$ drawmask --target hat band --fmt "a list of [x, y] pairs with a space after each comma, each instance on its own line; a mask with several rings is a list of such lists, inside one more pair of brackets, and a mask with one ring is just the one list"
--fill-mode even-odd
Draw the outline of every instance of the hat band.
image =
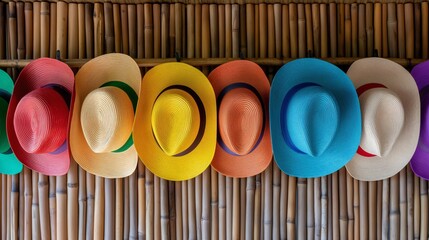
[[[48, 84], [41, 87], [44, 88], [50, 88], [54, 90], [58, 93], [59, 93], [65, 102], [68, 108], [70, 109], [71, 95], [69, 91], [61, 85], [57, 84]], [[56, 155], [60, 154], [68, 149], [67, 148], [68, 142], [66, 137], [66, 139], [60, 147], [59, 147], [54, 151], [49, 153], [49, 154]]]
[[[388, 88], [384, 85], [379, 83], [370, 83], [363, 85], [356, 89], [356, 90], [358, 97], [368, 90], [376, 88]], [[357, 151], [357, 155], [358, 154], [364, 157], [372, 157], [376, 156], [376, 155], [369, 153], [363, 149], [359, 146]]]
[[[10, 102], [11, 94], [9, 92], [2, 89], [0, 89], [0, 98], [4, 99], [8, 104]], [[12, 150], [10, 146], [9, 145], [9, 149], [2, 153], [0, 154], [4, 154], [7, 155], [12, 153]]]
[[[219, 112], [220, 105], [225, 95], [230, 91], [234, 89], [241, 88], [245, 88], [253, 92], [257, 97], [261, 105], [263, 118], [261, 131], [259, 136], [256, 142], [251, 150], [246, 155], [251, 153], [252, 152], [257, 148], [261, 141], [264, 134], [265, 129], [266, 115], [265, 105], [264, 105], [262, 97], [259, 93], [256, 88], [255, 88], [251, 85], [246, 83], [238, 82], [239, 83], [234, 83], [229, 85], [222, 89], [217, 99], [217, 112]], [[218, 143], [223, 150], [230, 154], [234, 156], [242, 156], [238, 154], [237, 154], [228, 148], [226, 144], [224, 142], [220, 134], [219, 130], [217, 134]], [[219, 120], [218, 123], [219, 125]]]
[[[100, 88], [109, 86], [116, 87], [124, 91], [127, 95], [131, 101], [133, 108], [134, 113], [135, 113], [138, 100], [138, 97], [136, 92], [128, 85], [123, 82], [119, 81], [110, 81], [100, 86]], [[116, 150], [112, 151], [117, 153], [126, 151], [127, 150], [133, 145], [133, 142], [132, 133], [131, 133], [128, 139], [121, 147]]]
[[[162, 90], [158, 95], [155, 100], [156, 101], [162, 93], [163, 93], [168, 90], [175, 89], [183, 90], [184, 91], [188, 93], [194, 100], [198, 108], [200, 119], [200, 124], [198, 132], [196, 137], [192, 144], [186, 149], [183, 151], [172, 156], [177, 157], [183, 156], [193, 151], [198, 145], [202, 139], [205, 130], [206, 122], [206, 118], [205, 109], [202, 101], [196, 92], [194, 91], [190, 88], [186, 86], [180, 85], [172, 85]], [[157, 139], [153, 130], [152, 128], [152, 132], [154, 139]], [[155, 142], [159, 145], [157, 146], [162, 149], [158, 142], [158, 141]]]

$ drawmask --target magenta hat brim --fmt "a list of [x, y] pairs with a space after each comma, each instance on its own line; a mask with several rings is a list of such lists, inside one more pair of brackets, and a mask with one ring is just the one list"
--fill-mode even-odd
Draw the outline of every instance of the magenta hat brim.
[[[424, 127], [422, 126], [420, 133], [419, 139], [419, 143], [413, 156], [410, 163], [411, 168], [416, 175], [424, 179], [429, 180], [429, 148], [424, 145], [421, 141], [422, 138], [429, 138], [429, 132], [423, 131]], [[427, 108], [425, 102], [429, 104], [429, 101], [422, 101], [422, 94], [429, 94], [429, 78], [429, 61], [426, 61], [417, 65], [412, 69], [411, 74], [415, 80], [418, 88], [420, 92], [421, 105], [421, 109]], [[422, 119], [426, 117], [422, 114], [421, 124], [424, 125], [429, 119]]]

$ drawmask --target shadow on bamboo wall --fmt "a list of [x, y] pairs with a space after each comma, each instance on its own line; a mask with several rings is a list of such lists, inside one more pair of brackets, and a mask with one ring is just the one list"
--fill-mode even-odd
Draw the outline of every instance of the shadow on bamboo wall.
[[[121, 179], [103, 179], [86, 173], [73, 160], [69, 173], [61, 177], [48, 177], [26, 169], [21, 174], [13, 176], [1, 175], [1, 239], [161, 239], [341, 239], [408, 239], [428, 237], [428, 183], [416, 177], [408, 167], [392, 178], [376, 182], [362, 182], [352, 179], [344, 169], [326, 177], [311, 179], [297, 179], [283, 174], [274, 162], [260, 175], [243, 179], [233, 179], [222, 175], [210, 168], [195, 179], [181, 182], [171, 182], [156, 177], [140, 163], [135, 173], [129, 177]], [[115, 3], [10, 1], [0, 3], [0, 59], [33, 59], [41, 57], [56, 57], [58, 49], [60, 59], [89, 59], [104, 53], [121, 52], [136, 58], [165, 58], [178, 56], [188, 58], [242, 58], [361, 57], [372, 56], [428, 59], [429, 26], [428, 2], [369, 2], [353, 1], [301, 3], [188, 3], [184, 2], [168, 3]], [[277, 68], [267, 66], [263, 68], [271, 80]], [[6, 69], [16, 79], [20, 69]], [[202, 71], [207, 74], [211, 68], [203, 66]]]

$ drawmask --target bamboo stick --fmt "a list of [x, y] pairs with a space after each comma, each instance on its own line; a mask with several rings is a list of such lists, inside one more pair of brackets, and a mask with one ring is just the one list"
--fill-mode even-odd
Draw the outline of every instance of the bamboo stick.
[[18, 208], [19, 210], [19, 175], [14, 174], [16, 175], [12, 175], [11, 180], [11, 191], [10, 196], [11, 194], [10, 206], [9, 204], [11, 210], [10, 214], [10, 218], [11, 234], [10, 233], [11, 239], [18, 239], [18, 231], [19, 213]]
[[103, 239], [104, 237], [104, 222], [105, 210], [104, 212], [105, 206], [105, 183], [104, 178], [97, 176], [95, 178], [95, 195], [94, 216], [94, 239]]
[[382, 50], [382, 54], [380, 54], [383, 58], [389, 57], [389, 48], [388, 29], [388, 4], [386, 3], [382, 3]]
[[197, 236], [196, 231], [196, 224], [195, 199], [195, 181], [194, 179], [190, 179], [188, 182], [188, 206], [189, 214], [188, 212], [189, 224], [189, 239], [196, 239]]
[[150, 4], [144, 4], [144, 30], [145, 28], [144, 35], [144, 42], [145, 46], [144, 51], [146, 59], [147, 58], [149, 58], [153, 57], [153, 47], [152, 49], [153, 43], [153, 22], [152, 5]]
[[[280, 226], [280, 205], [281, 183], [281, 172], [277, 165], [278, 164], [273, 163], [273, 176], [272, 180], [273, 184], [272, 197], [273, 198], [272, 202], [273, 208], [272, 207], [273, 217], [272, 223], [273, 227], [272, 234], [273, 239], [280, 239], [280, 233], [282, 226], [281, 224]], [[248, 209], [253, 209], [253, 206], [254, 196], [251, 196], [253, 201], [252, 202], [252, 206]], [[253, 218], [253, 213], [251, 213], [251, 214]], [[247, 225], [246, 228], [247, 230]]]
[[[413, 19], [414, 23], [413, 27], [414, 37], [414, 42], [413, 57], [420, 58], [421, 58], [422, 52], [422, 33], [421, 28], [422, 30], [421, 24], [422, 20], [421, 9], [421, 3], [414, 3], [414, 14], [410, 15]], [[408, 16], [409, 14], [410, 13], [406, 12]]]
[[161, 56], [161, 8], [160, 4], [153, 4], [153, 45], [154, 57], [156, 58], [160, 58]]
[[377, 50], [378, 54], [378, 56], [381, 56], [382, 54], [382, 31], [382, 4], [380, 3], [374, 3], [374, 49]]
[[[41, 239], [40, 217], [39, 202], [38, 181], [38, 173], [34, 171], [32, 173], [32, 189], [33, 193], [32, 204], [32, 234], [31, 238], [34, 239]], [[10, 179], [8, 175], [8, 190], [10, 190]], [[8, 206], [10, 206], [10, 200], [8, 196], [7, 205]], [[8, 220], [8, 224], [10, 224], [10, 220]], [[8, 233], [10, 231], [9, 227], [8, 229]], [[8, 211], [8, 216], [10, 216], [9, 213]]]
[[422, 39], [422, 58], [428, 58], [429, 54], [429, 17], [428, 19], [429, 13], [429, 3], [427, 2], [422, 2], [421, 5], [422, 25], [421, 23]]
[[113, 6], [111, 2], [105, 2], [103, 5], [104, 9], [105, 33], [106, 53], [110, 53], [114, 52], [115, 46], [114, 24]]
[[[23, 239], [27, 240], [31, 239], [32, 227], [32, 218], [31, 214], [32, 214], [31, 210], [32, 198], [32, 179], [31, 172], [27, 167], [23, 167], [24, 183], [24, 203], [25, 201], [24, 208], [24, 234]], [[7, 202], [2, 198], [2, 203]], [[1, 185], [3, 190], [4, 189], [5, 189], [3, 185]], [[1, 228], [4, 230], [1, 232], [5, 232], [5, 229]], [[3, 193], [2, 197], [5, 195]], [[3, 237], [2, 235], [2, 239], [4, 239]]]
[[332, 218], [332, 233], [333, 239], [339, 239], [340, 228], [339, 209], [340, 211], [339, 196], [338, 190], [339, 192], [339, 187], [338, 172], [334, 172], [331, 176], [332, 182], [332, 193], [331, 200], [332, 206], [331, 210]]
[[[2, 239], [7, 239], [7, 227], [8, 229], [7, 223], [8, 217], [7, 212], [7, 208], [8, 208], [7, 204], [2, 204], [1, 211], [1, 219], [2, 217], [1, 226], [1, 230], [2, 228], [1, 235]], [[2, 181], [1, 182], [2, 186], [1, 190], [2, 194], [2, 203], [7, 203], [7, 175], [2, 175], [1, 177]], [[29, 225], [31, 226], [31, 222]]]
[[79, 184], [78, 188], [79, 188], [78, 198], [79, 204], [78, 217], [79, 215], [78, 230], [78, 237], [79, 239], [83, 239], [85, 238], [86, 230], [87, 200], [86, 187], [86, 172], [80, 167], [78, 167], [78, 171], [79, 179], [78, 184]]
[[[237, 178], [233, 178], [232, 181], [233, 181], [232, 198], [232, 229], [231, 234], [232, 238], [229, 239], [239, 239], [239, 234], [240, 222], [239, 224], [240, 216], [239, 212], [240, 208], [239, 203], [240, 186], [239, 179]], [[227, 238], [228, 240], [228, 235]]]
[[289, 16], [290, 44], [290, 55], [293, 59], [298, 57], [298, 18], [297, 5], [294, 3], [290, 3], [289, 6]]
[[339, 235], [340, 239], [347, 239], [347, 223], [348, 219], [347, 214], [347, 190], [346, 169], [342, 167], [339, 171], [339, 177], [338, 181], [339, 185], [339, 191], [338, 189], [339, 195], [339, 209], [340, 233]]
[[86, 180], [87, 200], [87, 208], [86, 235], [86, 239], [92, 239], [94, 236], [94, 217], [95, 211], [94, 213], [95, 201], [95, 176], [87, 172], [86, 176]]
[[176, 22], [175, 24], [176, 19], [175, 14], [176, 16], [175, 5], [170, 5], [166, 7], [169, 8], [169, 26], [171, 26], [168, 33], [169, 35], [169, 42], [170, 40], [169, 49], [168, 48], [167, 51], [169, 56], [172, 56], [176, 54], [175, 50], [176, 44], [175, 45], [176, 37]]
[[373, 55], [374, 45], [374, 5], [372, 2], [368, 2], [365, 4], [365, 8], [366, 12], [365, 15], [366, 19], [365, 21], [366, 27], [367, 47], [367, 56], [371, 56]]
[[[195, 55], [196, 59], [201, 57], [201, 53], [202, 39], [201, 40], [202, 35], [201, 30], [202, 32], [202, 8], [201, 4], [196, 4], [195, 7]], [[230, 39], [232, 36], [232, 24], [231, 11], [232, 13], [231, 5], [227, 5], [226, 9], [227, 13], [229, 10], [229, 14], [225, 14], [230, 17], [229, 20], [229, 25], [228, 22], [228, 18], [226, 19], [227, 23], [226, 24], [227, 30], [227, 34], [230, 33]], [[232, 43], [231, 41], [230, 47], [230, 51], [232, 51]], [[229, 32], [228, 30], [229, 27]], [[228, 45], [228, 40], [227, 43]]]
[[[14, 2], [9, 2], [8, 11], [9, 9], [9, 17], [8, 21], [9, 33], [9, 50], [10, 58], [13, 59], [17, 59], [17, 22], [16, 3]], [[13, 80], [14, 79], [16, 77], [12, 76]]]
[[225, 12], [225, 5], [221, 4], [219, 5], [218, 6], [218, 20], [219, 30], [218, 34], [219, 50], [219, 57], [225, 57], [225, 49], [226, 51], [225, 44], [225, 23], [226, 19]]
[[315, 57], [320, 57], [320, 51], [321, 45], [320, 40], [321, 42], [320, 23], [320, 4], [318, 3], [314, 3], [312, 4], [311, 4], [312, 24], [312, 31], [313, 39], [312, 41], [314, 46], [313, 52]]
[[[1, 2], [0, 5], [0, 26], [6, 26], [6, 27], [0, 28], [0, 46], [3, 46], [1, 47], [0, 48], [0, 58], [2, 59], [6, 58], [6, 47], [2, 47], [5, 46], [6, 46], [6, 40], [7, 25], [8, 25], [6, 21], [7, 17], [6, 14], [6, 10], [5, 3]], [[27, 12], [31, 12], [32, 15], [32, 10], [33, 9], [29, 9], [30, 11], [26, 11], [25, 14], [27, 14]], [[26, 7], [25, 9], [27, 10], [27, 4], [24, 6]], [[27, 23], [27, 16], [26, 18], [26, 25]], [[31, 5], [32, 8], [32, 4], [28, 4]], [[1, 227], [0, 229], [1, 231]]]
[[353, 198], [354, 218], [354, 230], [353, 228], [354, 235], [353, 239], [360, 239], [360, 200], [359, 202], [360, 197], [359, 194], [360, 196], [359, 188], [360, 188], [358, 179], [357, 181], [355, 178], [353, 181]]
[[161, 206], [160, 197], [160, 179], [158, 176], [154, 175], [154, 220], [154, 239], [160, 239], [161, 237], [161, 219], [160, 204]]
[[255, 186], [256, 188], [255, 181], [255, 177], [248, 177], [247, 179], [246, 194], [246, 217], [247, 215], [245, 222], [245, 238], [248, 239], [252, 239], [254, 238], [253, 233], [254, 213], [255, 191]]
[[406, 55], [405, 35], [405, 25], [404, 8], [404, 4], [402, 3], [398, 3], [397, 5], [396, 3], [397, 11], [397, 22], [398, 30], [397, 28], [398, 40], [398, 57], [403, 57], [403, 59]]
[[[245, 4], [240, 4], [239, 7], [239, 49], [238, 56], [243, 57], [247, 57], [247, 53], [246, 34], [246, 8]], [[245, 238], [244, 237], [244, 225], [241, 225], [241, 232], [243, 232], [243, 234], [241, 234], [241, 239]], [[241, 188], [245, 188], [245, 183], [243, 182], [241, 186]], [[245, 191], [241, 194], [245, 195]], [[242, 215], [242, 218], [244, 218], [244, 215]]]
[[414, 220], [413, 239], [420, 239], [420, 208], [421, 210], [420, 203], [420, 197], [421, 199], [420, 192], [420, 178], [415, 175], [414, 176]]
[[400, 171], [399, 176], [399, 193], [400, 219], [400, 239], [406, 239], [407, 237], [407, 213], [406, 215], [407, 209], [407, 187], [406, 182], [407, 178], [406, 173], [406, 168], [405, 168]]
[[314, 214], [315, 220], [314, 218], [315, 228], [315, 232], [314, 239], [316, 240], [320, 240], [321, 238], [321, 222], [322, 218], [321, 205], [321, 178], [315, 178], [314, 181]]
[[297, 8], [298, 24], [298, 57], [301, 58], [305, 57], [306, 55], [306, 48], [307, 50], [306, 43], [306, 25], [305, 12], [305, 8], [304, 4], [298, 4]]
[[[128, 7], [127, 12], [128, 10], [128, 18], [129, 46], [129, 53], [131, 57], [137, 57], [137, 12], [136, 5], [132, 4], [128, 4], [127, 7]], [[158, 6], [160, 5], [155, 5]]]
[[[145, 168], [142, 161], [138, 161], [137, 172], [138, 173], [137, 177], [138, 199], [137, 205], [138, 211], [138, 238], [141, 239], [141, 238], [146, 239], [146, 233], [145, 228], [146, 220], [145, 216], [146, 212], [146, 207], [145, 202], [146, 204], [145, 187]], [[118, 212], [118, 208], [122, 210], [122, 205], [123, 199], [116, 197], [116, 206], [117, 211], [115, 215], [116, 225], [116, 231], [124, 231], [121, 227], [121, 220], [117, 220], [124, 213]], [[119, 186], [118, 179], [116, 185], [116, 190], [117, 194], [122, 196], [123, 192], [118, 190], [118, 184]], [[117, 234], [118, 237], [120, 238], [121, 234]]]
[[414, 4], [412, 3], [405, 3], [404, 5], [405, 31], [405, 38], [406, 52], [405, 54], [406, 58], [414, 58], [414, 45], [415, 41], [414, 36], [414, 14], [413, 10], [414, 8]]
[[414, 180], [413, 178], [414, 174], [409, 166], [408, 164], [407, 169], [407, 236], [408, 240], [413, 238], [414, 224], [413, 220], [414, 216], [413, 217], [414, 209], [414, 192], [413, 194], [414, 188], [414, 184], [413, 186]]
[[[219, 239], [224, 240], [226, 239], [226, 227], [227, 229], [226, 220], [226, 178], [223, 174], [219, 174], [218, 178], [219, 184], [218, 182], [219, 192]], [[189, 206], [189, 211], [191, 207], [193, 206]], [[248, 207], [247, 204], [246, 207]]]
[[307, 219], [307, 180], [303, 178], [298, 178], [297, 182], [298, 194], [297, 201], [299, 209], [298, 214], [298, 221], [297, 225], [298, 229], [297, 230], [297, 239], [307, 239], [306, 231]]
[[320, 196], [321, 200], [321, 239], [324, 240], [328, 239], [328, 191], [328, 185], [327, 178], [326, 176], [321, 178], [321, 192]]
[[389, 220], [389, 239], [399, 239], [399, 229], [400, 231], [399, 224], [399, 174], [396, 175], [390, 178], [390, 191]]
[[202, 204], [201, 219], [201, 223], [202, 239], [210, 239], [210, 191], [211, 193], [210, 186], [210, 173], [211, 169], [207, 168], [203, 173], [203, 177], [202, 175], [203, 180], [202, 197]]
[[56, 177], [50, 175], [49, 180], [49, 204], [50, 224], [51, 222], [50, 229], [51, 231], [50, 236], [53, 240], [57, 239], [57, 229], [56, 220], [57, 210], [56, 203], [57, 205], [56, 198]]
[[368, 183], [360, 180], [359, 185], [359, 193], [360, 213], [360, 237], [366, 239], [368, 238], [368, 229], [369, 231], [368, 222]]
[[127, 238], [129, 237], [130, 227], [130, 195], [129, 191], [130, 191], [129, 185], [130, 187], [129, 181], [129, 177], [125, 177], [123, 183], [123, 233], [122, 238], [126, 239]]
[[[41, 3], [39, 2], [34, 2], [33, 5], [33, 54], [33, 58], [37, 58], [41, 56], [41, 15], [40, 17], [41, 9]], [[66, 4], [65, 9], [67, 12], [67, 6]], [[63, 17], [67, 18], [67, 15]]]
[[359, 49], [359, 57], [363, 57], [367, 56], [367, 43], [366, 24], [366, 17], [365, 4], [359, 4], [358, 7], [358, 33], [359, 45], [358, 43]]
[[50, 27], [49, 28], [50, 22], [50, 14], [49, 3], [47, 2], [42, 2], [41, 5], [41, 13], [40, 11], [41, 17], [41, 56], [44, 57], [49, 57], [50, 45], [50, 36], [49, 38], [50, 31], [49, 33]]
[[[24, 175], [22, 171], [18, 174], [19, 182], [19, 201], [18, 220], [18, 227], [19, 225], [18, 232], [18, 237], [22, 239], [24, 238], [24, 228], [25, 220], [24, 216], [25, 216], [24, 210], [25, 204], [24, 199], [25, 195], [24, 190]], [[0, 186], [1, 188], [1, 184], [0, 182]], [[1, 213], [0, 211], [0, 215], [1, 217]], [[1, 196], [0, 197], [1, 200]], [[0, 230], [1, 232], [1, 228]]]
[[[25, 28], [25, 54], [27, 59], [31, 59], [33, 55], [33, 4], [29, 2], [26, 2], [24, 8], [24, 14], [25, 24], [24, 22]], [[0, 43], [1, 49], [4, 49], [5, 44], [4, 43]], [[47, 24], [43, 24], [43, 28], [45, 29], [46, 25]], [[3, 55], [2, 59], [6, 57], [4, 56]], [[48, 24], [48, 30], [49, 28], [49, 22]], [[4, 31], [4, 27], [2, 30]]]
[[20, 59], [24, 59], [25, 57], [25, 28], [24, 7], [24, 3], [20, 2], [17, 2], [16, 6], [17, 18], [17, 58]]
[[160, 205], [161, 229], [161, 238], [164, 239], [170, 239], [169, 230], [169, 216], [168, 211], [169, 213], [168, 206], [168, 183], [165, 179], [160, 179]]
[[61, 176], [57, 177], [56, 186], [56, 190], [57, 212], [56, 218], [57, 232], [57, 239], [66, 239], [67, 237], [68, 230], [67, 229], [67, 187], [66, 189], [67, 183], [67, 178], [64, 174], [64, 176]]
[[[274, 16], [273, 14], [274, 20], [274, 26], [275, 32], [274, 30], [275, 48], [275, 57], [279, 58], [282, 54], [282, 5], [277, 3], [273, 5]], [[246, 12], [246, 16], [248, 13], [249, 12]]]
[[289, 15], [289, 5], [285, 4], [283, 4], [282, 7], [282, 57], [290, 57], [290, 34]]
[[396, 4], [394, 3], [388, 3], [387, 6], [387, 27], [388, 39], [389, 57], [397, 57], [398, 55], [398, 24], [397, 19]]
[[[154, 175], [147, 168], [145, 169], [146, 183], [145, 185], [146, 189], [146, 235], [148, 239], [153, 239], [154, 237], [154, 179]], [[148, 53], [145, 50], [146, 54]]]
[[353, 57], [357, 57], [359, 54], [359, 37], [358, 24], [359, 26], [358, 19], [359, 12], [358, 9], [358, 4], [356, 3], [352, 3], [351, 6], [351, 25], [352, 31], [351, 29], [352, 39], [352, 55]]
[[310, 53], [311, 53], [311, 57], [314, 53], [313, 34], [313, 30], [312, 9], [312, 5], [310, 4], [305, 4], [305, 12], [306, 34], [306, 38], [307, 46], [306, 51], [308, 56], [309, 54]]
[[420, 238], [421, 239], [427, 239], [428, 237], [428, 198], [427, 181], [422, 179], [420, 179], [420, 193], [421, 213], [420, 211], [421, 219]]
[[328, 175], [327, 178], [327, 196], [328, 196], [327, 200], [328, 204], [327, 208], [328, 218], [327, 227], [328, 235], [328, 239], [333, 239], [333, 224], [332, 219], [333, 219], [332, 194], [332, 175]]
[[245, 178], [241, 178], [240, 181], [240, 210], [239, 208], [240, 216], [240, 228], [239, 230], [240, 240], [244, 240], [245, 238], [245, 233], [246, 211], [246, 180]]
[[382, 208], [382, 239], [389, 239], [389, 195], [390, 197], [389, 179], [384, 179], [383, 181]]
[[211, 239], [219, 239], [219, 222], [218, 201], [218, 174], [215, 170], [215, 169], [211, 168], [211, 175], [210, 173], [211, 179], [211, 199], [210, 203], [211, 207], [211, 230], [210, 228], [211, 234]]
[[369, 219], [368, 217], [369, 223], [369, 239], [377, 239], [377, 182], [373, 181], [372, 181], [368, 183], [368, 213]]
[[[261, 181], [261, 174], [257, 174], [255, 178], [255, 184], [256, 188], [255, 189], [255, 195], [254, 214], [254, 225], [253, 223], [254, 228], [253, 235], [253, 239], [260, 239], [261, 237], [261, 214], [262, 216], [261, 209], [261, 198], [262, 198], [261, 194], [262, 190], [261, 191], [262, 186]], [[284, 199], [287, 200], [287, 198]]]
[[50, 239], [50, 230], [49, 211], [49, 195], [48, 197], [49, 190], [49, 186], [48, 177], [44, 175], [40, 174], [39, 175], [38, 179], [39, 195], [40, 223], [41, 227], [41, 238], [44, 239]]
[[57, 29], [57, 4], [53, 2], [51, 3], [50, 4], [50, 16], [49, 23], [50, 21], [49, 40], [49, 46], [50, 44], [49, 51], [49, 55], [51, 58], [55, 58], [56, 56], [57, 45], [56, 41]]
[[[12, 232], [11, 234], [12, 229], [11, 216], [11, 211], [12, 209], [10, 208], [11, 200], [12, 180], [12, 176], [8, 175], [7, 178], [6, 199], [6, 204], [7, 208], [6, 213], [6, 219], [7, 225], [6, 234], [7, 238], [5, 239], [12, 239]], [[40, 239], [40, 229], [39, 218], [32, 220], [36, 223], [33, 229], [34, 233], [33, 237], [37, 239]], [[33, 190], [34, 192], [34, 188], [38, 189], [34, 185], [38, 185], [33, 183]], [[36, 191], [37, 196], [38, 196], [38, 192]], [[33, 211], [33, 213], [35, 208], [34, 206]], [[38, 200], [35, 202], [38, 203]], [[35, 178], [34, 175], [33, 178]], [[37, 177], [37, 172], [36, 175]]]
[[377, 181], [377, 239], [382, 239], [382, 229], [383, 221], [382, 223], [383, 211], [383, 181]]
[[329, 57], [328, 56], [328, 45], [329, 47], [328, 38], [328, 17], [327, 4], [321, 3], [320, 5], [320, 9], [321, 25], [320, 23], [321, 29], [321, 55], [319, 55], [323, 58]]
[[[78, 38], [79, 46], [78, 53], [79, 51], [78, 58], [82, 59], [86, 57], [86, 46], [85, 37], [86, 39], [85, 32], [85, 6], [83, 3], [79, 3], [81, 4], [78, 4]], [[42, 7], [43, 9], [43, 4]]]
[[340, 57], [344, 57], [345, 55], [345, 7], [343, 2], [339, 2], [335, 5], [337, 5], [337, 13], [338, 16], [337, 21], [338, 21], [337, 28], [337, 35], [338, 39], [337, 41], [338, 45], [338, 49], [337, 49], [339, 58]]
[[[210, 32], [210, 39], [211, 45], [210, 43], [211, 51], [211, 56], [214, 57], [218, 57], [219, 55], [219, 40], [218, 35], [219, 31], [218, 18], [218, 12], [217, 5], [215, 4], [210, 4], [209, 6]], [[180, 24], [179, 26], [181, 26], [181, 22], [182, 21], [178, 22], [176, 20], [176, 24]], [[182, 39], [180, 37], [180, 42], [177, 43], [180, 44]], [[175, 4], [178, 5], [178, 3]]]
[[240, 52], [239, 45], [240, 41], [239, 40], [239, 28], [240, 24], [239, 19], [240, 19], [239, 12], [239, 5], [235, 4], [233, 4], [231, 8], [231, 12], [232, 28], [232, 57], [239, 57], [239, 50]]
[[94, 56], [99, 56], [103, 54], [104, 50], [104, 18], [103, 7], [101, 3], [95, 3], [94, 6], [94, 13], [93, 17], [94, 23]]
[[263, 209], [264, 217], [263, 215], [264, 230], [263, 228], [264, 234], [264, 239], [271, 239], [272, 237], [272, 232], [273, 228], [272, 224], [273, 220], [273, 163], [271, 163], [264, 172], [263, 174], [264, 180], [264, 200], [265, 204], [263, 204], [264, 208]]
[[[130, 208], [129, 212], [130, 226], [129, 233], [129, 237], [130, 239], [134, 239], [138, 238], [138, 216], [137, 199], [138, 195], [137, 176], [137, 170], [135, 170], [134, 173], [129, 176], [129, 208]], [[113, 213], [113, 209], [114, 203], [109, 203], [111, 204], [110, 208], [112, 212]], [[108, 206], [106, 201], [106, 211]], [[112, 220], [111, 225], [113, 225], [113, 218]], [[114, 188], [113, 187], [113, 183], [112, 184], [112, 188]], [[112, 189], [112, 194], [114, 190]], [[111, 216], [112, 218], [115, 216]], [[112, 198], [113, 200], [113, 195]], [[110, 225], [105, 225], [108, 226]]]
[[[182, 230], [182, 236], [177, 235], [177, 238], [186, 239], [190, 238], [189, 237], [188, 228], [188, 218], [189, 220], [188, 213], [188, 185], [187, 181], [183, 181], [179, 184], [181, 184], [181, 189], [182, 189], [181, 193], [176, 191], [180, 198], [181, 196], [181, 209], [182, 209], [181, 213], [182, 213], [181, 224], [180, 226], [178, 222], [177, 224], [177, 228], [181, 228]], [[180, 213], [179, 209], [176, 211]], [[214, 210], [218, 212], [218, 209]]]
[[306, 215], [307, 221], [307, 236], [306, 234], [308, 240], [314, 239], [315, 234], [314, 233], [315, 228], [314, 227], [315, 218], [314, 211], [314, 199], [315, 201], [314, 192], [314, 179], [310, 178], [307, 181], [307, 203], [306, 201], [307, 207], [307, 217]]
[[[105, 179], [105, 186], [104, 192], [105, 190], [105, 196], [104, 201], [105, 199], [104, 220], [104, 238], [107, 239], [113, 239], [115, 235], [115, 228], [113, 227], [115, 223], [115, 214], [114, 216], [115, 210], [115, 198], [114, 187], [115, 181], [112, 179]], [[131, 231], [130, 234], [131, 236]]]
[[296, 193], [296, 189], [297, 179], [294, 177], [289, 177], [288, 180], [288, 198], [287, 217], [288, 221], [286, 226], [288, 239], [295, 239], [295, 215]]
[[337, 35], [336, 37], [337, 31], [337, 21], [336, 4], [334, 3], [329, 3], [329, 20], [330, 26], [329, 24], [330, 42], [330, 48], [331, 52], [330, 56], [333, 57], [337, 57], [337, 45], [338, 47], [337, 40]]
[[[182, 185], [180, 182], [172, 182], [168, 185], [170, 185], [170, 192], [169, 196], [163, 196], [166, 197], [170, 197], [167, 199], [167, 203], [161, 202], [161, 206], [168, 203], [171, 205], [170, 210], [171, 214], [169, 216], [169, 212], [165, 213], [170, 221], [171, 224], [165, 225], [164, 224], [164, 228], [170, 229], [170, 239], [173, 238], [182, 239], [183, 233], [183, 227], [184, 227], [182, 219], [183, 219], [182, 198], [182, 192], [183, 194]], [[167, 232], [166, 230], [163, 231]], [[162, 202], [162, 197], [161, 200]]]
[[[56, 42], [57, 48], [60, 52], [60, 58], [65, 59], [63, 58], [67, 58], [67, 23], [68, 19], [67, 16], [68, 4], [64, 2], [57, 2], [57, 17], [56, 21], [57, 25], [57, 30], [56, 28], [57, 33]], [[37, 25], [35, 23], [34, 34], [34, 41], [35, 39], [34, 46], [34, 55], [38, 56], [38, 52], [36, 49], [38, 48], [37, 41], [37, 39], [41, 36], [36, 32], [38, 32], [36, 28]], [[34, 15], [36, 15], [36, 5], [34, 5]]]
[[349, 175], [347, 171], [346, 177], [347, 185], [347, 207], [348, 227], [348, 233], [347, 237], [348, 239], [352, 239], [354, 236], [354, 226], [355, 222], [354, 211], [354, 191], [353, 181], [354, 181], [350, 174]]

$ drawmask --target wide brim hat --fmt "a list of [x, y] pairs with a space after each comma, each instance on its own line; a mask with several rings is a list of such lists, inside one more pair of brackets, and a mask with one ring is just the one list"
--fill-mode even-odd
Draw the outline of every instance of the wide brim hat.
[[208, 77], [216, 94], [218, 114], [218, 131], [216, 151], [211, 165], [219, 172], [230, 177], [249, 177], [260, 173], [266, 169], [270, 163], [272, 158], [272, 152], [269, 126], [268, 107], [270, 88], [270, 84], [263, 70], [256, 64], [250, 61], [244, 60], [236, 60], [221, 65], [213, 70]]
[[76, 75], [75, 89], [72, 101], [72, 113], [70, 131], [70, 143], [71, 153], [76, 162], [85, 170], [97, 176], [108, 178], [121, 178], [131, 175], [136, 169], [138, 158], [132, 139], [132, 125], [134, 121], [135, 108], [140, 90], [141, 82], [141, 72], [136, 62], [129, 56], [117, 53], [111, 53], [94, 58], [84, 64], [79, 70]]
[[355, 87], [358, 94], [361, 106], [362, 118], [362, 137], [359, 149], [355, 156], [346, 166], [349, 173], [356, 179], [366, 181], [372, 181], [385, 179], [393, 176], [406, 166], [413, 155], [417, 145], [420, 131], [420, 102], [418, 88], [411, 74], [405, 68], [390, 60], [376, 57], [357, 60], [350, 67], [347, 72]]
[[412, 69], [411, 74], [415, 80], [420, 94], [421, 110], [421, 126], [420, 133], [419, 142], [410, 163], [411, 168], [416, 175], [429, 181], [429, 146], [428, 142], [429, 138], [429, 133], [428, 129], [429, 125], [429, 117], [428, 113], [429, 103], [429, 61], [426, 61], [417, 65]]
[[11, 150], [6, 131], [6, 117], [9, 103], [11, 95], [13, 90], [14, 84], [12, 80], [8, 74], [2, 70], [0, 70], [0, 174], [16, 174], [21, 172], [23, 167], [22, 163], [18, 160], [12, 150]]
[[136, 148], [141, 159], [146, 167], [156, 175], [164, 179], [177, 181], [191, 179], [202, 173], [210, 164], [214, 154], [216, 143], [216, 101], [213, 89], [206, 76], [196, 68], [184, 63], [173, 62], [158, 65], [151, 69], [143, 76], [142, 89], [137, 109], [133, 135]]
[[45, 175], [63, 175], [67, 173], [70, 163], [70, 157], [67, 136], [70, 111], [70, 99], [73, 89], [74, 79], [74, 75], [69, 66], [58, 60], [47, 58], [40, 58], [31, 62], [22, 70], [17, 79], [10, 101], [7, 116], [7, 132], [11, 148], [19, 160], [29, 168]]
[[355, 88], [346, 74], [333, 64], [317, 59], [307, 59], [293, 60], [281, 67], [274, 77], [271, 88], [269, 108], [270, 112], [270, 124], [274, 158], [280, 169], [287, 174], [296, 177], [320, 177], [333, 173], [345, 165], [354, 155], [358, 147], [361, 134], [361, 124], [359, 104]]

